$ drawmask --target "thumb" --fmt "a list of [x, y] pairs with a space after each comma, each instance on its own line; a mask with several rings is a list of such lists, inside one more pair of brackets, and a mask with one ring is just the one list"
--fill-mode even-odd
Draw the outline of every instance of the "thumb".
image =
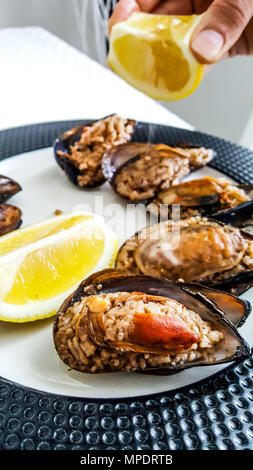
[[225, 53], [229, 51], [239, 38], [253, 15], [253, 4], [252, 0], [214, 0], [204, 15], [198, 26], [194, 32], [191, 41], [191, 49], [196, 58], [201, 62], [208, 64], [213, 63], [220, 59]]

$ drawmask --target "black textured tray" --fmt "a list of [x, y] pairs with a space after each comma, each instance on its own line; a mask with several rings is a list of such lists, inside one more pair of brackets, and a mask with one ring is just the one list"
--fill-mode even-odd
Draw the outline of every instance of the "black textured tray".
[[[69, 449], [84, 450], [98, 449], [147, 450], [211, 449], [230, 450], [253, 449], [253, 417], [252, 412], [253, 356], [240, 364], [232, 365], [222, 372], [196, 384], [173, 391], [150, 396], [115, 400], [111, 399], [102, 400], [65, 397], [32, 390], [0, 378], [0, 449], [47, 450]], [[173, 143], [183, 141], [202, 145], [214, 148], [219, 154], [212, 163], [213, 167], [225, 173], [240, 182], [253, 182], [253, 153], [239, 146], [218, 138], [201, 133], [164, 126], [141, 124], [136, 131], [136, 139], [145, 141], [151, 135], [153, 142]], [[0, 160], [25, 152], [50, 146], [56, 137], [64, 131], [81, 123], [81, 120], [38, 124], [0, 131]]]

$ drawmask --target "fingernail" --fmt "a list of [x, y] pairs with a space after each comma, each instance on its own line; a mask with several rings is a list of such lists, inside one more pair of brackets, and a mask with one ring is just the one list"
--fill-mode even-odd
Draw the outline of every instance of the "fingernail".
[[214, 61], [218, 56], [223, 46], [224, 42], [223, 36], [217, 32], [213, 30], [208, 30], [208, 29], [200, 32], [193, 40], [191, 46], [192, 50], [201, 57], [208, 62]]

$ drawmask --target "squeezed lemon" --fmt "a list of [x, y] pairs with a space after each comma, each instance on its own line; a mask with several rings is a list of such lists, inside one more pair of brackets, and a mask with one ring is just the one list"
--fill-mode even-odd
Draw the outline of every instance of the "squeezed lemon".
[[131, 85], [155, 99], [164, 101], [181, 99], [192, 93], [198, 86], [203, 76], [204, 66], [197, 61], [191, 52], [189, 47], [191, 35], [199, 22], [202, 15], [180, 16], [165, 16], [140, 13], [134, 13], [127, 21], [119, 23], [113, 26], [110, 39], [110, 48], [107, 62], [114, 71]]

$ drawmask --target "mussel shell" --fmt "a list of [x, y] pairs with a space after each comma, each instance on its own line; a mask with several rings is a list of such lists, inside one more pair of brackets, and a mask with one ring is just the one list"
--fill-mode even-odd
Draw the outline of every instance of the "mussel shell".
[[[220, 290], [236, 296], [238, 296], [242, 294], [248, 290], [253, 286], [253, 271], [248, 270], [234, 275], [229, 278], [222, 281], [217, 282], [213, 284], [214, 289]], [[248, 231], [244, 229], [239, 229], [243, 235], [245, 239], [253, 240], [253, 234]]]
[[[253, 270], [249, 270], [234, 275], [227, 279], [223, 281], [216, 282], [213, 286], [216, 289], [238, 296], [242, 294], [248, 290], [253, 286]], [[245, 239], [253, 240], [253, 234], [248, 231], [244, 229], [239, 229], [243, 235]]]
[[17, 193], [22, 190], [21, 186], [15, 181], [12, 179], [8, 177], [1, 175], [0, 176], [0, 203], [4, 203], [5, 202]]
[[[156, 146], [163, 145], [173, 150], [174, 147], [181, 147], [182, 149], [201, 148], [201, 145], [194, 145], [185, 143], [173, 144], [164, 144], [141, 142], [136, 142], [132, 141], [112, 148], [104, 154], [102, 162], [102, 167], [103, 173], [106, 179], [111, 185], [113, 189], [117, 192], [116, 184], [115, 183], [115, 179], [120, 173], [122, 169], [138, 160], [143, 153], [150, 149], [154, 150]], [[142, 202], [147, 205], [153, 198], [149, 199], [135, 201], [138, 202]], [[202, 167], [200, 164], [200, 166], [193, 167], [191, 171], [195, 171]], [[216, 156], [216, 152], [212, 149], [212, 159]], [[161, 189], [158, 187], [156, 193]]]
[[239, 188], [244, 190], [246, 193], [250, 195], [251, 199], [253, 199], [253, 184], [251, 183], [240, 183], [242, 184], [238, 184], [238, 186]]
[[180, 204], [181, 207], [195, 208], [198, 207], [212, 206], [218, 202], [220, 198], [219, 189], [215, 181], [204, 178], [198, 179], [180, 183], [158, 193], [157, 198], [160, 204], [167, 204], [169, 207], [173, 204]]
[[[63, 133], [60, 137], [56, 139], [53, 145], [54, 153], [55, 158], [57, 163], [64, 172], [70, 181], [79, 187], [78, 182], [78, 176], [80, 175], [80, 171], [75, 166], [66, 156], [66, 153], [69, 153], [70, 147], [74, 145], [75, 142], [79, 141], [84, 127], [88, 127], [95, 123], [97, 120], [92, 120], [79, 126], [69, 130]], [[92, 181], [84, 187], [84, 186], [80, 189], [85, 188], [89, 189], [97, 187], [101, 185], [106, 181], [105, 176], [98, 181]], [[102, 120], [111, 116], [110, 115], [105, 117], [98, 120]]]
[[[183, 286], [189, 292], [195, 292], [199, 297], [204, 296], [204, 298], [211, 300], [221, 311], [223, 311], [226, 317], [232, 324], [238, 328], [242, 326], [245, 322], [252, 310], [251, 304], [248, 300], [242, 299], [237, 296], [231, 292], [227, 292], [199, 284], [189, 283]], [[252, 283], [253, 281], [253, 275], [252, 277]]]
[[253, 271], [246, 271], [233, 276], [230, 278], [226, 280], [222, 281], [218, 283], [214, 286], [215, 288], [234, 295], [238, 296], [242, 294], [252, 287], [253, 287]]
[[[144, 293], [168, 297], [184, 304], [186, 307], [191, 308], [191, 303], [188, 305], [189, 297], [185, 295], [185, 291], [192, 296], [196, 296], [205, 298], [213, 302], [217, 307], [225, 315], [227, 319], [237, 327], [242, 326], [246, 320], [252, 309], [250, 302], [239, 298], [232, 294], [218, 290], [195, 283], [182, 284], [173, 282], [163, 278], [158, 278], [141, 274], [136, 275], [112, 268], [103, 270], [90, 276], [81, 283], [74, 293], [67, 298], [61, 307], [59, 311], [64, 313], [72, 305], [84, 297], [101, 293], [111, 293], [119, 291], [131, 292], [142, 291], [143, 287], [142, 282], [145, 281], [145, 286], [148, 290]], [[120, 285], [121, 280], [124, 285], [122, 288]]]
[[78, 186], [78, 181], [79, 171], [70, 161], [65, 155], [65, 154], [69, 152], [70, 147], [77, 141], [79, 140], [83, 129], [84, 125], [82, 125], [68, 131], [63, 134], [57, 139], [55, 141], [53, 145], [54, 153], [55, 158], [57, 163], [67, 176], [69, 180], [77, 186]]
[[[170, 209], [172, 204], [180, 204], [180, 207], [198, 210], [200, 215], [208, 217], [227, 224], [242, 227], [252, 223], [253, 221], [253, 184], [235, 184], [235, 187], [244, 190], [246, 194], [250, 197], [252, 192], [252, 199], [229, 209], [220, 209], [220, 192], [215, 193], [215, 179], [210, 178], [210, 181], [204, 177], [199, 179], [180, 183], [158, 193], [152, 201], [150, 206], [152, 211], [152, 203], [156, 206], [165, 204], [165, 207], [160, 214], [162, 218], [167, 219], [170, 212], [166, 210], [166, 204]], [[194, 184], [198, 189], [198, 183], [200, 183], [200, 191], [194, 191]], [[212, 184], [213, 186], [214, 191], [212, 191]], [[193, 188], [189, 185], [193, 184]]]
[[[161, 276], [176, 281], [182, 278], [186, 282], [198, 281], [211, 275], [231, 269], [239, 263], [246, 249], [247, 244], [239, 229], [227, 225], [221, 226], [216, 223], [210, 222], [203, 225], [197, 223], [184, 227], [180, 227], [180, 237], [174, 249], [171, 248], [171, 233], [166, 233], [166, 227], [163, 235], [162, 231], [157, 238], [148, 237], [139, 244], [134, 252], [134, 256], [135, 262], [141, 273], [159, 277]], [[229, 254], [224, 254], [225, 248], [229, 250]]]
[[[220, 290], [232, 294], [236, 296], [240, 295], [247, 291], [249, 288], [253, 287], [253, 283], [252, 279], [253, 273], [252, 271], [245, 271], [223, 281], [214, 282], [209, 286], [215, 289]], [[127, 242], [136, 238], [146, 238], [141, 236], [143, 228], [135, 233], [132, 237], [126, 240], [121, 246], [118, 252], [115, 262], [116, 269], [129, 269], [118, 265], [118, 261], [125, 247]], [[253, 240], [253, 234], [246, 230], [240, 228], [240, 231], [244, 238], [251, 240]], [[216, 220], [216, 219], [209, 217], [207, 220], [210, 222], [215, 222], [220, 224], [221, 226], [230, 225]], [[141, 272], [137, 266], [134, 269], [130, 268], [132, 272], [137, 273]], [[153, 229], [151, 228], [158, 224], [153, 224], [145, 229]], [[189, 281], [193, 283], [196, 281]], [[162, 224], [166, 222], [160, 222]]]
[[21, 218], [22, 214], [21, 210], [18, 208], [12, 205], [8, 204], [0, 204], [0, 236], [1, 236], [19, 228], [22, 222]]
[[[58, 324], [59, 316], [64, 314], [73, 304], [90, 295], [95, 295], [101, 293], [111, 293], [120, 291], [127, 292], [143, 292], [152, 295], [157, 295], [173, 299], [183, 304], [189, 309], [194, 311], [200, 315], [203, 320], [210, 321], [214, 327], [223, 333], [224, 337], [222, 341], [217, 344], [207, 356], [206, 360], [198, 360], [185, 364], [178, 364], [174, 367], [165, 367], [161, 369], [163, 375], [167, 369], [169, 374], [174, 370], [182, 370], [191, 367], [224, 363], [242, 359], [249, 356], [250, 348], [246, 342], [239, 334], [237, 330], [232, 323], [228, 320], [223, 312], [208, 298], [202, 293], [200, 294], [186, 286], [177, 284], [164, 279], [141, 275], [133, 275], [112, 269], [108, 269], [94, 274], [82, 282], [73, 295], [70, 295], [63, 304], [58, 313], [54, 325], [54, 336], [58, 330]], [[155, 370], [159, 373], [159, 369], [148, 369]]]
[[211, 217], [220, 222], [235, 226], [241, 227], [246, 226], [249, 222], [253, 220], [253, 200], [251, 200], [238, 205], [235, 207], [217, 212], [212, 214]]

